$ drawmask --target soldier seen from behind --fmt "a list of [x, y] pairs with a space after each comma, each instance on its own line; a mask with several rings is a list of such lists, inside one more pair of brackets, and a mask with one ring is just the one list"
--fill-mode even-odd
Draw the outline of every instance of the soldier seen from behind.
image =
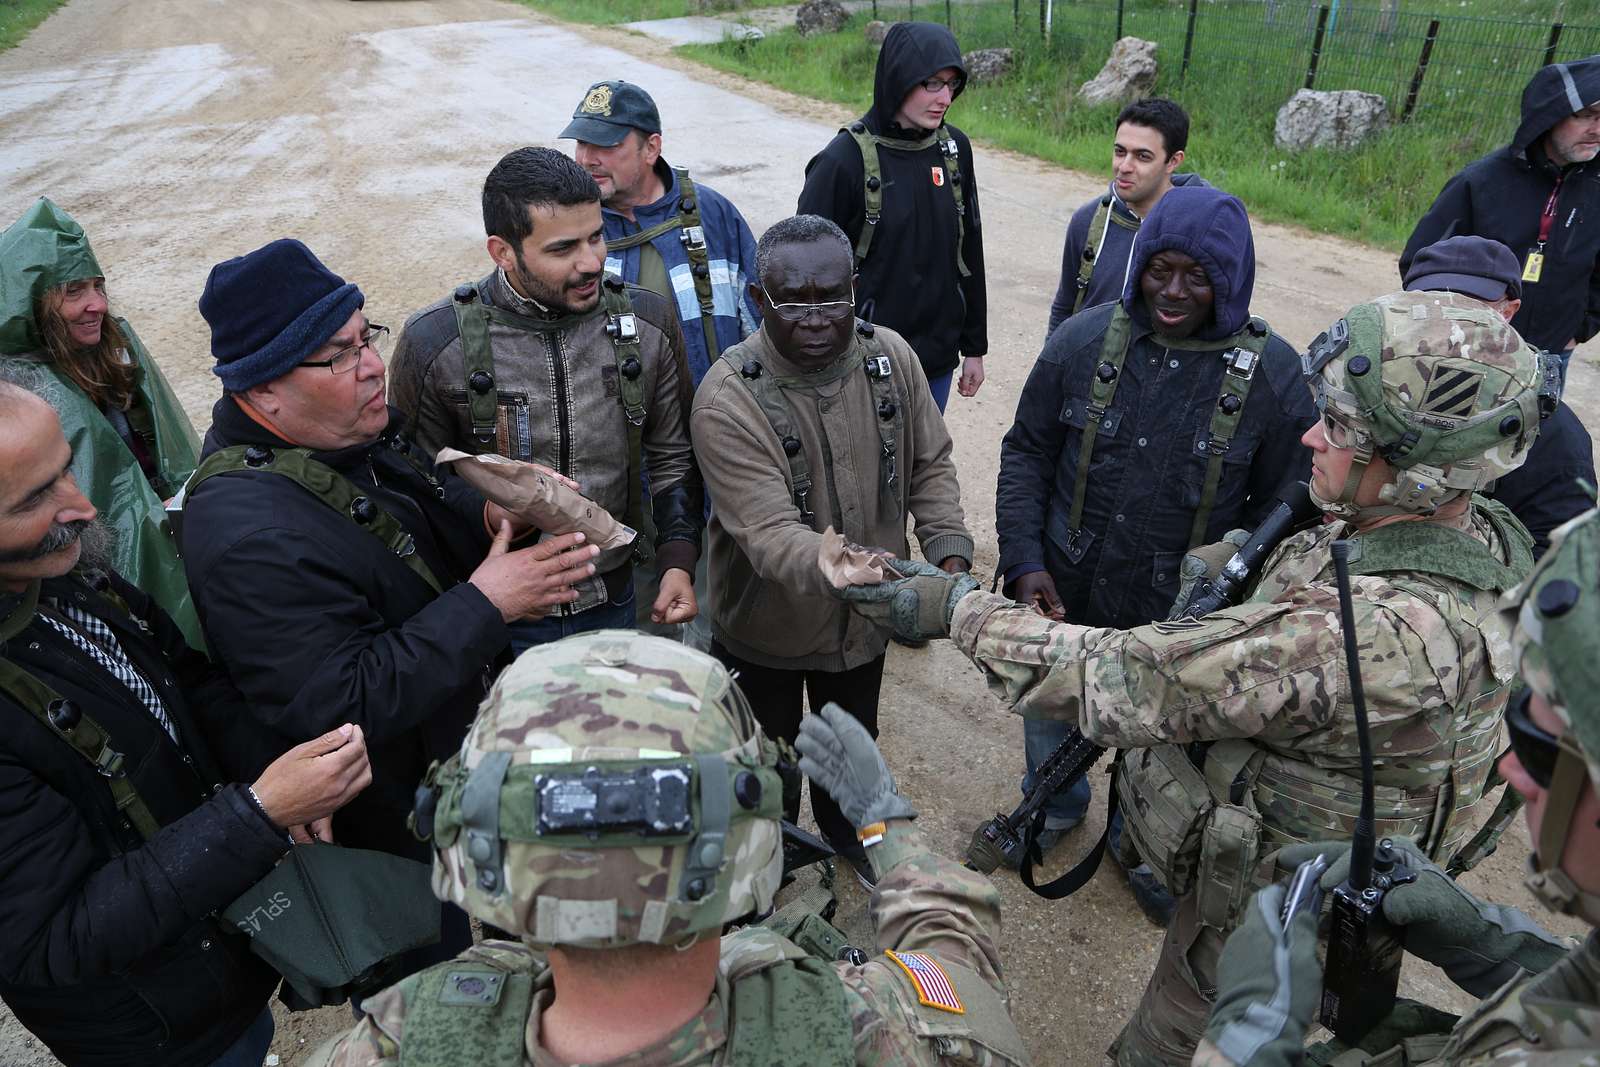
[[[482, 189], [482, 213], [492, 271], [410, 317], [392, 360], [391, 398], [429, 457], [447, 445], [472, 454], [492, 453], [541, 465], [576, 483], [581, 493], [638, 532], [637, 541], [602, 552], [594, 575], [578, 584], [578, 599], [513, 628], [513, 649], [594, 629], [635, 625], [634, 564], [653, 561], [660, 583], [649, 617], [659, 625], [690, 622], [699, 610], [692, 579], [704, 524], [703, 492], [689, 442], [688, 416], [692, 392], [676, 306], [650, 291], [606, 277], [602, 189], [582, 166], [551, 148], [521, 148], [506, 155], [491, 170]], [[649, 515], [642, 486], [649, 484]]]
[[1184, 162], [1189, 130], [1189, 116], [1176, 102], [1162, 98], [1149, 98], [1128, 103], [1115, 118], [1112, 151], [1112, 174], [1106, 192], [1077, 208], [1066, 230], [1059, 286], [1051, 305], [1046, 337], [1065, 319], [1085, 309], [1120, 300], [1132, 268], [1135, 237], [1142, 222], [1171, 188], [1207, 185], [1197, 174], [1175, 172]]
[[311, 1057], [317, 1067], [571, 1064], [922, 1067], [950, 1064], [1022, 1065], [1028, 1059], [1009, 1014], [998, 953], [999, 897], [988, 881], [929, 850], [873, 741], [856, 721], [833, 706], [808, 719], [800, 740], [801, 770], [828, 785], [880, 878], [869, 908], [881, 953], [860, 954], [818, 916], [784, 908], [770, 924], [725, 930], [761, 918], [773, 905], [782, 867], [780, 759], [731, 673], [715, 659], [673, 642], [636, 633], [600, 632], [529, 650], [499, 679], [460, 752], [429, 776], [415, 824], [435, 845], [434, 891], [522, 941], [490, 941], [371, 998], [361, 1024]]
[[[999, 562], [1008, 595], [1051, 617], [1086, 626], [1126, 629], [1166, 617], [1179, 591], [1181, 561], [1185, 551], [1220, 540], [1231, 529], [1252, 528], [1272, 509], [1283, 486], [1303, 478], [1311, 456], [1300, 436], [1317, 419], [1294, 348], [1249, 312], [1256, 270], [1249, 218], [1239, 200], [1211, 187], [1191, 185], [1167, 191], [1135, 235], [1116, 302], [1077, 313], [1049, 337], [1020, 395], [1013, 425], [1002, 441], [996, 504]], [[1081, 820], [1090, 798], [1087, 778], [1048, 801], [1041, 845], [1046, 849]], [[1024, 724], [1029, 787], [1036, 768], [1067, 735], [1068, 722], [1029, 717]], [[1144, 866], [1134, 863], [1129, 881], [1145, 913], [1163, 925], [1173, 901]]]
[[[1600, 634], [1600, 513], [1591, 511], [1559, 528], [1533, 575], [1503, 601], [1503, 626], [1513, 626], [1513, 662], [1526, 685], [1506, 713], [1510, 749], [1499, 770], [1524, 800], [1528, 831], [1535, 850], [1529, 861], [1528, 887], [1547, 909], [1600, 925]], [[1600, 936], [1592, 932], [1577, 948], [1545, 931], [1517, 909], [1477, 899], [1420, 852], [1413, 841], [1398, 841], [1405, 863], [1417, 873], [1417, 881], [1392, 888], [1382, 899], [1383, 918], [1399, 930], [1406, 951], [1438, 966], [1462, 989], [1483, 1001], [1462, 1018], [1432, 1012], [1443, 1031], [1410, 1035], [1403, 1049], [1374, 1047], [1365, 1063], [1484, 1067], [1547, 1067], [1595, 1063], [1600, 1034]], [[1251, 902], [1246, 923], [1229, 939], [1220, 964], [1218, 1003], [1195, 1063], [1199, 1067], [1296, 1067], [1309, 1060], [1303, 1046], [1324, 985], [1312, 913], [1283, 929], [1283, 886], [1267, 887]], [[1335, 860], [1322, 882], [1332, 888], [1346, 877], [1348, 839], [1286, 848], [1278, 866], [1285, 871], [1319, 853]]]
[[1396, 293], [1356, 307], [1311, 345], [1303, 369], [1322, 417], [1302, 437], [1313, 453], [1311, 495], [1328, 520], [1288, 537], [1273, 553], [1241, 604], [1211, 613], [1121, 629], [1061, 623], [922, 564], [894, 562], [912, 577], [843, 591], [853, 606], [911, 636], [948, 635], [986, 674], [993, 691], [1021, 714], [1069, 722], [1096, 744], [1128, 750], [1118, 769], [1116, 792], [1129, 838], [1179, 900], [1145, 996], [1110, 1052], [1122, 1067], [1188, 1064], [1207, 1023], [1224, 936], [1238, 924], [1270, 854], [1287, 843], [1348, 836], [1360, 807], [1360, 767], [1329, 544], [1340, 537], [1353, 541], [1354, 615], [1372, 729], [1379, 834], [1413, 836], [1431, 859], [1468, 866], [1487, 852], [1500, 823], [1469, 843], [1499, 747], [1501, 717], [1515, 672], [1508, 623], [1494, 612], [1497, 599], [1527, 575], [1533, 563], [1530, 537], [1505, 507], [1473, 492], [1522, 463], [1539, 428], [1540, 357], [1491, 308], [1448, 293]]
[[960, 395], [973, 397], [984, 382], [984, 358], [988, 347], [986, 290], [981, 219], [971, 145], [966, 135], [944, 119], [965, 86], [966, 73], [960, 49], [948, 27], [929, 23], [898, 22], [890, 26], [878, 55], [871, 107], [808, 162], [796, 213], [818, 215], [837, 223], [855, 246], [856, 310], [862, 319], [896, 330], [918, 355], [938, 409], [943, 412], [958, 365]]
[[273, 869], [296, 843], [333, 839], [328, 819], [373, 780], [362, 729], [343, 708], [330, 711], [328, 732], [274, 753], [257, 772], [238, 779], [220, 768], [217, 723], [249, 714], [228, 679], [188, 645], [174, 621], [150, 598], [108, 567], [107, 533], [72, 473], [72, 451], [51, 406], [18, 386], [0, 382], [0, 710], [7, 726], [0, 733], [0, 983], [0, 994], [17, 1019], [69, 1067], [255, 1067], [267, 1053], [275, 1027], [267, 1003], [279, 978], [217, 914]]

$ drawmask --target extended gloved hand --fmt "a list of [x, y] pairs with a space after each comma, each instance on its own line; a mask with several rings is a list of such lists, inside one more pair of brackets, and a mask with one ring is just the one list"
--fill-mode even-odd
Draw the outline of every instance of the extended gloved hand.
[[[1486, 997], [1523, 970], [1539, 974], [1567, 953], [1570, 948], [1518, 910], [1477, 899], [1423, 854], [1411, 840], [1395, 836], [1391, 840], [1403, 863], [1415, 872], [1417, 881], [1396, 886], [1383, 897], [1383, 917], [1405, 931], [1405, 950], [1440, 967], [1461, 989], [1478, 998]], [[1322, 879], [1323, 888], [1332, 889], [1349, 876], [1349, 842], [1288, 846], [1279, 854], [1279, 867], [1290, 867], [1318, 852], [1330, 856], [1330, 867]]]
[[908, 801], [897, 793], [893, 778], [874, 740], [862, 724], [838, 705], [830, 701], [816, 714], [803, 717], [795, 746], [801, 754], [800, 769], [805, 775], [828, 792], [844, 815], [858, 830], [876, 823], [898, 818], [915, 818], [917, 812]]
[[1196, 597], [1203, 583], [1215, 579], [1230, 559], [1249, 541], [1250, 532], [1243, 529], [1235, 529], [1227, 532], [1221, 541], [1196, 547], [1183, 556], [1180, 566], [1180, 587], [1168, 619], [1177, 619], [1187, 616], [1189, 606]]
[[951, 574], [923, 562], [892, 559], [889, 563], [900, 573], [908, 576], [874, 585], [851, 586], [834, 591], [858, 613], [887, 628], [904, 640], [919, 641], [948, 636], [955, 604], [968, 593], [981, 587], [979, 582], [966, 573]]
[[1276, 883], [1259, 891], [1249, 904], [1243, 924], [1228, 938], [1218, 964], [1217, 997], [1195, 1064], [1218, 1067], [1229, 1064], [1256, 1067], [1297, 1067], [1302, 1061], [1304, 1040], [1322, 994], [1322, 976], [1317, 954], [1317, 917], [1314, 909], [1302, 909], [1285, 929], [1280, 919], [1287, 888]]

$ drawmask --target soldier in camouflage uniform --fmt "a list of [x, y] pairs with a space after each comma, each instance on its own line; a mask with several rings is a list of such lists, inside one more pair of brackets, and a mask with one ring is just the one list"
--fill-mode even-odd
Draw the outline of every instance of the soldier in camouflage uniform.
[[1028, 1061], [1010, 1016], [998, 959], [999, 897], [988, 881], [927, 850], [872, 739], [860, 725], [833, 704], [806, 720], [799, 742], [802, 770], [826, 786], [858, 828], [880, 882], [870, 904], [874, 928], [891, 951], [861, 963], [819, 959], [764, 925], [722, 935], [725, 926], [769, 911], [781, 873], [779, 757], [726, 668], [710, 657], [665, 639], [608, 630], [531, 649], [498, 679], [458, 755], [434, 771], [418, 803], [417, 830], [433, 835], [435, 892], [489, 923], [519, 934], [524, 943], [490, 941], [364, 1001], [367, 1018], [310, 1060], [321, 1067], [607, 1063], [754, 1067], [1020, 1065]]
[[[1572, 1067], [1600, 1064], [1600, 932], [1572, 950], [1517, 911], [1475, 899], [1404, 842], [1418, 881], [1392, 889], [1383, 900], [1384, 917], [1403, 930], [1405, 949], [1441, 967], [1460, 987], [1485, 999], [1446, 1035], [1420, 1035], [1374, 1056], [1354, 1050], [1330, 1060], [1321, 1047], [1308, 1053], [1302, 1045], [1321, 995], [1322, 971], [1316, 956], [1316, 917], [1303, 911], [1286, 932], [1280, 918], [1284, 886], [1263, 889], [1221, 956], [1217, 1007], [1194, 1063], [1199, 1067], [1296, 1067], [1303, 1062], [1399, 1067], [1424, 1063], [1460, 1067]], [[1600, 926], [1600, 638], [1600, 512], [1590, 511], [1559, 528], [1533, 576], [1504, 600], [1503, 626], [1515, 624], [1512, 647], [1526, 686], [1506, 715], [1512, 750], [1500, 766], [1507, 780], [1525, 798], [1529, 830], [1537, 848], [1530, 860], [1529, 887], [1548, 908]], [[1285, 849], [1281, 861], [1286, 868], [1315, 853], [1349, 849], [1347, 842]], [[1345, 878], [1348, 864], [1341, 860], [1323, 878], [1329, 888]]]
[[1537, 432], [1538, 355], [1489, 308], [1445, 293], [1397, 293], [1357, 307], [1313, 344], [1302, 360], [1322, 418], [1302, 438], [1313, 451], [1312, 495], [1329, 521], [1289, 537], [1270, 558], [1244, 603], [1209, 615], [1118, 630], [1050, 622], [1032, 610], [915, 563], [908, 579], [844, 591], [847, 598], [908, 636], [948, 634], [978, 664], [999, 696], [1025, 715], [1069, 720], [1097, 744], [1125, 749], [1116, 787], [1131, 839], [1181, 901], [1141, 1005], [1111, 1050], [1120, 1065], [1188, 1064], [1203, 1031], [1214, 991], [1217, 958], [1252, 891], [1271, 878], [1273, 852], [1291, 843], [1347, 836], [1359, 807], [1359, 764], [1329, 543], [1351, 538], [1356, 626], [1373, 729], [1380, 833], [1414, 836], [1430, 857], [1455, 856], [1486, 788], [1515, 661], [1495, 602], [1531, 568], [1530, 538], [1509, 512], [1471, 492], [1521, 463]]

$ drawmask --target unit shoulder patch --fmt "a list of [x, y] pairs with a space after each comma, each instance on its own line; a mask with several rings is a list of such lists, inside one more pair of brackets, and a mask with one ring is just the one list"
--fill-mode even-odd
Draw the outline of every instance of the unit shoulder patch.
[[942, 164], [930, 167], [932, 183], [937, 187], [942, 187], [945, 183], [945, 169]]
[[897, 965], [909, 979], [918, 996], [920, 1004], [956, 1014], [965, 1014], [965, 1009], [948, 974], [935, 958], [923, 953], [886, 950], [884, 954]]

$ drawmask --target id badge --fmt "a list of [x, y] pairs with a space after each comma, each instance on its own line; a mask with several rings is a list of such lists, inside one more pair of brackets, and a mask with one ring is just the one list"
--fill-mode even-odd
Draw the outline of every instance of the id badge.
[[1539, 251], [1531, 251], [1528, 255], [1522, 275], [1522, 281], [1529, 283], [1536, 283], [1540, 281], [1544, 257], [1543, 253]]

